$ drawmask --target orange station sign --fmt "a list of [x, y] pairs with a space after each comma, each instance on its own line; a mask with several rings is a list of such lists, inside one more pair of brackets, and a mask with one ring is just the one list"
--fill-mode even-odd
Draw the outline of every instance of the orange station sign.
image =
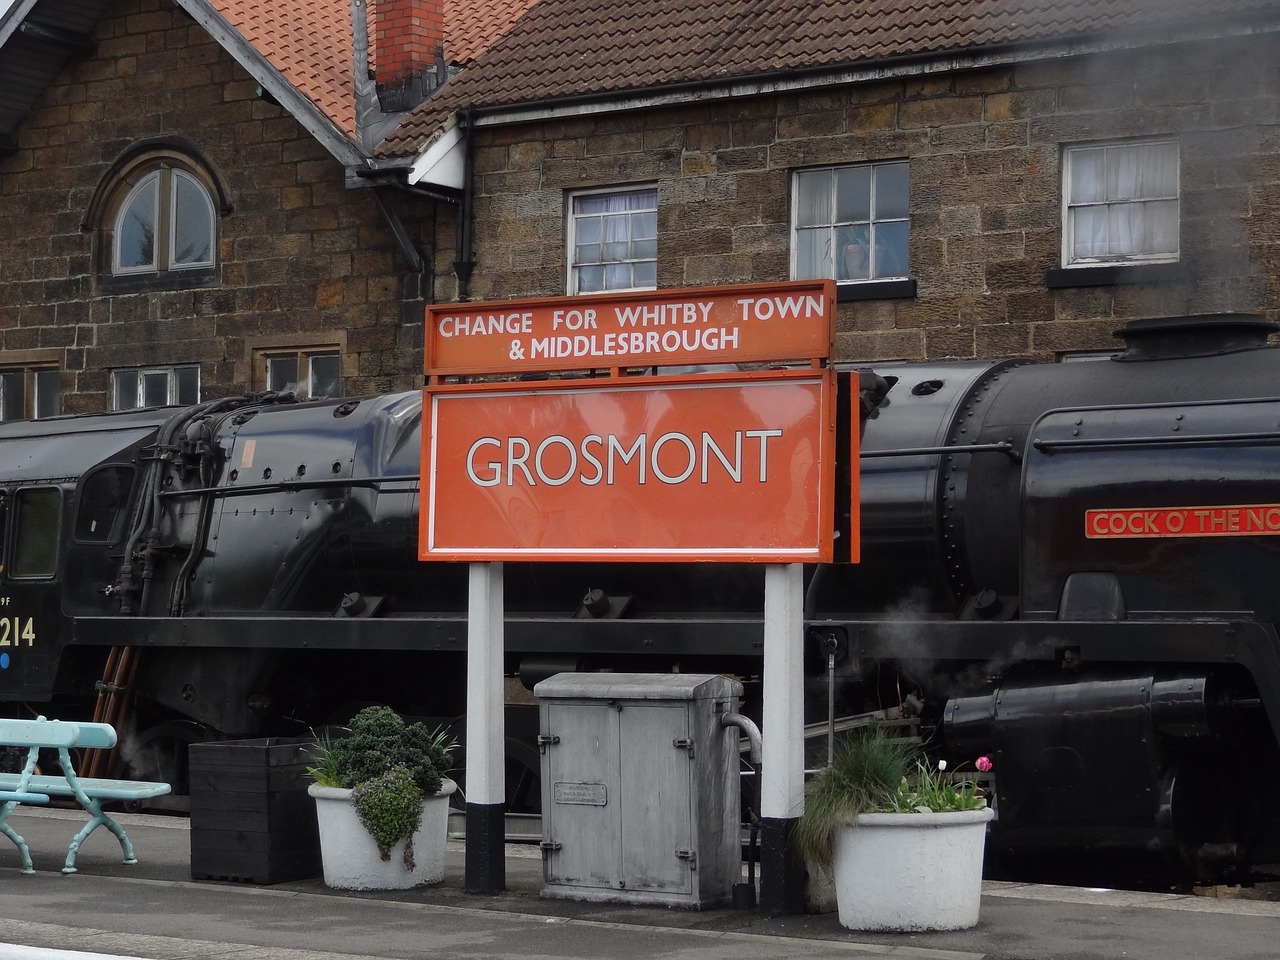
[[465, 560], [556, 559], [773, 561], [818, 561], [831, 556], [835, 393], [826, 370], [746, 378], [711, 375], [657, 383], [503, 385], [507, 389], [434, 392], [425, 413], [430, 437], [428, 455], [436, 465], [420, 505], [420, 548], [423, 558]]
[[828, 280], [544, 299], [430, 306], [426, 313], [426, 368], [433, 375], [641, 367], [654, 365], [748, 363], [828, 358], [833, 344], [834, 284]]
[[[467, 561], [537, 560], [827, 562], [833, 557], [836, 406], [835, 374], [826, 364], [834, 336], [834, 283], [806, 282], [430, 307], [427, 312], [419, 559]], [[809, 365], [783, 369], [641, 376], [623, 375], [624, 368], [736, 363], [809, 360]], [[444, 382], [444, 377], [605, 368], [612, 376], [491, 382]]]

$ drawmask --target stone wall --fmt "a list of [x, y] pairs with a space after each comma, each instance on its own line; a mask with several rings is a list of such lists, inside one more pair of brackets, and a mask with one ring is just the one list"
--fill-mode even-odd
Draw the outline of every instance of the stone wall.
[[[1020, 354], [1051, 358], [1065, 352], [1115, 347], [1111, 331], [1133, 317], [1235, 311], [1280, 314], [1280, 291], [1275, 278], [1280, 190], [1280, 51], [1274, 38], [1249, 38], [1203, 46], [1174, 46], [1146, 52], [1064, 59], [900, 81], [881, 80], [835, 89], [481, 131], [477, 154], [476, 271], [471, 291], [478, 299], [565, 293], [565, 194], [572, 189], [655, 181], [659, 199], [659, 285], [669, 287], [775, 280], [789, 276], [790, 174], [807, 166], [903, 158], [911, 160], [911, 274], [919, 284], [915, 298], [842, 303], [838, 323], [838, 353], [849, 359], [979, 357]], [[1049, 289], [1045, 275], [1060, 265], [1063, 146], [1090, 141], [1143, 136], [1178, 138], [1181, 152], [1181, 274], [1151, 282]]]
[[[569, 190], [655, 182], [659, 200], [659, 284], [665, 287], [772, 281], [789, 276], [791, 176], [798, 167], [906, 158], [911, 164], [911, 269], [917, 296], [840, 304], [837, 349], [842, 358], [868, 360], [1059, 354], [1114, 347], [1111, 331], [1133, 317], [1241, 310], [1280, 316], [1275, 266], [1280, 250], [1280, 40], [1256, 37], [1196, 46], [1065, 59], [833, 88], [477, 130], [472, 299], [557, 296], [565, 292], [565, 209]], [[286, 111], [259, 95], [254, 79], [169, 0], [119, 0], [97, 27], [97, 54], [74, 64], [48, 89], [17, 132], [18, 152], [0, 160], [0, 364], [54, 363], [62, 367], [66, 412], [104, 409], [113, 367], [199, 363], [205, 398], [264, 387], [250, 362], [259, 347], [334, 344], [343, 352], [344, 395], [412, 388], [421, 382], [421, 311], [373, 195], [344, 187], [344, 168]], [[1134, 136], [1177, 137], [1181, 145], [1181, 258], [1178, 275], [1150, 282], [1050, 288], [1045, 274], [1060, 264], [1063, 145]], [[216, 276], [180, 289], [121, 290], [103, 282], [101, 239], [90, 220], [93, 199], [121, 155], [151, 139], [188, 142], [224, 185], [232, 211], [219, 219]], [[396, 193], [391, 201], [433, 266], [426, 299], [457, 300], [457, 209]]]
[[[17, 133], [18, 152], [0, 161], [0, 364], [58, 357], [63, 367], [64, 412], [105, 409], [112, 367], [199, 363], [205, 398], [263, 388], [249, 369], [254, 348], [267, 344], [345, 343], [343, 392], [348, 395], [411, 388], [421, 383], [421, 321], [402, 316], [404, 276], [389, 229], [370, 191], [345, 189], [343, 168], [288, 112], [258, 95], [256, 82], [189, 17], [166, 0], [121, 0], [98, 25], [96, 55], [72, 65], [44, 94]], [[87, 220], [92, 199], [118, 157], [148, 139], [185, 140], [225, 184], [232, 211], [217, 219], [218, 265], [215, 277], [185, 289], [125, 291], [103, 289], [100, 238]], [[430, 229], [431, 207], [411, 199], [395, 200], [412, 230]]]

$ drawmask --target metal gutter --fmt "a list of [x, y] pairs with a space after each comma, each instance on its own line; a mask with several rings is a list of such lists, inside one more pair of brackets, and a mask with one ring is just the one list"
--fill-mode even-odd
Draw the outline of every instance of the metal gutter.
[[[620, 91], [582, 94], [525, 103], [467, 107], [477, 128], [643, 110], [817, 90], [832, 87], [943, 74], [1141, 48], [1206, 40], [1204, 31], [1191, 27], [1157, 37], [1148, 32], [1094, 33], [1066, 40], [996, 45], [969, 52], [942, 54], [926, 53], [879, 59], [862, 66], [824, 67], [785, 70], [756, 77], [714, 82], [703, 80], [663, 84]], [[457, 113], [414, 158], [409, 182], [440, 182], [432, 179], [440, 171], [456, 169], [463, 161], [447, 155], [462, 148], [461, 136], [450, 136]], [[1280, 17], [1260, 22], [1218, 24], [1214, 40], [1280, 31]]]

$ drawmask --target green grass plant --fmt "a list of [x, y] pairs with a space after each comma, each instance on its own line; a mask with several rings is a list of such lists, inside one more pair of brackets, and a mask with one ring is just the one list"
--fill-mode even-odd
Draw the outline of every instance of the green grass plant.
[[[890, 734], [884, 728], [874, 727], [855, 732], [840, 743], [829, 766], [818, 772], [807, 785], [804, 813], [796, 826], [795, 841], [802, 855], [811, 862], [830, 865], [835, 837], [842, 827], [854, 825], [860, 813], [899, 813], [950, 812], [982, 808], [987, 804], [979, 785], [972, 779], [957, 779], [946, 772], [945, 764], [932, 765], [923, 757], [917, 741]], [[990, 769], [990, 763], [983, 758], [984, 769]]]

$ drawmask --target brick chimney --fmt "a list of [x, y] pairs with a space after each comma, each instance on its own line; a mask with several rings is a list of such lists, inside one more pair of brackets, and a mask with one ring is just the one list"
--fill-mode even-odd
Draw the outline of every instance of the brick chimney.
[[379, 98], [385, 111], [407, 110], [412, 108], [444, 80], [436, 74], [443, 69], [444, 25], [444, 0], [372, 0], [373, 42], [376, 60], [376, 79]]

